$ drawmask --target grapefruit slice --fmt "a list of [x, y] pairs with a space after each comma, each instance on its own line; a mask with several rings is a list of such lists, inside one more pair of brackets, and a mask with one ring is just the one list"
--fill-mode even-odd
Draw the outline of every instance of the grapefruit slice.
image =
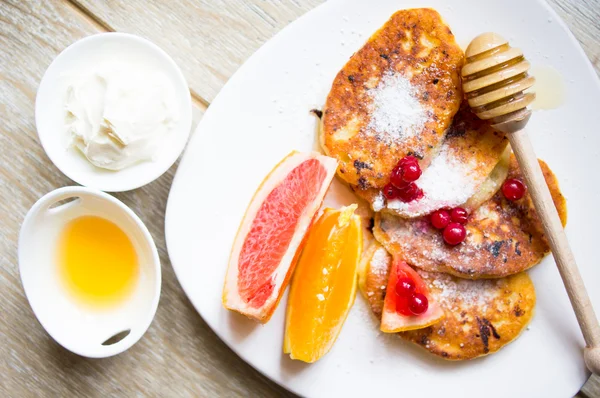
[[356, 296], [356, 274], [362, 250], [362, 232], [360, 216], [353, 214], [358, 205], [353, 205], [338, 210], [326, 209], [313, 228], [302, 253], [291, 286], [288, 301], [284, 345], [283, 349], [291, 358], [310, 363], [317, 361], [330, 350], [339, 334]]
[[222, 301], [225, 308], [232, 310], [264, 323], [270, 319], [288, 283], [296, 262], [299, 250], [328, 189], [337, 169], [337, 160], [317, 153], [304, 153], [292, 152], [279, 163], [275, 167], [258, 188], [246, 211], [233, 244], [224, 285]]
[[[426, 285], [420, 275], [410, 267], [407, 263], [400, 261], [396, 261], [392, 265], [388, 282], [384, 304], [380, 328], [384, 333], [394, 333], [398, 332], [424, 328], [430, 326], [443, 318], [445, 312], [429, 293]], [[428, 308], [423, 314], [417, 315], [409, 315], [403, 314], [397, 311], [397, 307], [398, 301], [403, 299], [396, 292], [396, 285], [399, 277], [407, 277], [411, 279], [415, 282], [415, 293], [420, 293], [426, 296], [428, 300]]]

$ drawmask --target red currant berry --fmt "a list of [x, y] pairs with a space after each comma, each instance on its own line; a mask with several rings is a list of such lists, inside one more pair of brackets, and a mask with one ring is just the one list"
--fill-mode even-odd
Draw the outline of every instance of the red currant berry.
[[407, 316], [413, 315], [409, 307], [409, 302], [412, 296], [413, 295], [409, 296], [396, 296], [396, 312], [397, 312], [402, 315]]
[[451, 219], [450, 213], [446, 210], [442, 209], [436, 211], [431, 214], [430, 219], [431, 224], [437, 229], [442, 229], [446, 227], [450, 221]]
[[402, 167], [398, 164], [392, 171], [391, 175], [390, 176], [390, 183], [394, 186], [398, 188], [403, 188], [408, 184], [403, 180], [402, 173]]
[[415, 181], [421, 176], [422, 172], [417, 162], [406, 164], [402, 167], [402, 177], [403, 181], [407, 182], [411, 182]]
[[450, 222], [445, 228], [443, 232], [443, 238], [445, 242], [451, 245], [456, 245], [464, 241], [466, 237], [466, 231], [465, 227], [461, 224], [454, 222]]
[[391, 184], [387, 184], [383, 189], [383, 195], [389, 200], [395, 199], [399, 197], [399, 190]]
[[407, 184], [404, 188], [398, 190], [398, 198], [402, 201], [406, 203], [422, 198], [424, 194], [422, 190], [413, 182]]
[[502, 191], [507, 200], [514, 201], [521, 199], [524, 195], [526, 189], [524, 185], [520, 180], [516, 179], [507, 179], [504, 183], [502, 187]]
[[415, 156], [409, 155], [401, 159], [398, 163], [399, 166], [404, 167], [405, 165], [414, 164], [418, 164], [418, 160]]
[[407, 277], [403, 277], [399, 278], [396, 284], [395, 290], [397, 295], [403, 297], [410, 297], [413, 293], [415, 289], [415, 285], [413, 280]]
[[426, 312], [428, 308], [428, 300], [426, 296], [420, 293], [416, 293], [409, 299], [409, 310], [415, 315], [420, 315]]
[[422, 173], [416, 157], [412, 156], [406, 156], [399, 161], [392, 171], [390, 178], [390, 182], [395, 186], [400, 189], [405, 187], [408, 183], [416, 181], [420, 177]]
[[450, 213], [452, 221], [458, 223], [462, 224], [466, 224], [467, 223], [468, 215], [467, 211], [463, 208], [459, 207], [455, 207], [457, 208], [452, 209], [451, 213]]

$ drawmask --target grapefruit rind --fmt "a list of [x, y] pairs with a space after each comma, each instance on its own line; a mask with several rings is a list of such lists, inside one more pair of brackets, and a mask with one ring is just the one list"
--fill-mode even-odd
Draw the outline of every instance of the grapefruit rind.
[[[411, 267], [402, 262], [396, 262], [392, 264], [388, 282], [382, 315], [380, 330], [385, 333], [395, 333], [405, 331], [425, 328], [432, 325], [441, 320], [444, 316], [444, 312], [440, 305], [433, 299], [420, 275], [414, 271]], [[424, 314], [407, 316], [400, 314], [396, 311], [396, 298], [395, 287], [398, 277], [398, 272], [400, 268], [406, 273], [415, 281], [418, 291], [426, 295], [428, 299], [428, 309]]]
[[[330, 351], [338, 336], [355, 300], [357, 285], [357, 271], [362, 252], [362, 229], [360, 217], [355, 214], [356, 204], [338, 210], [326, 209], [312, 230], [302, 254], [291, 286], [286, 317], [286, 323], [283, 352], [290, 355], [291, 359], [312, 363], [318, 360]], [[297, 328], [311, 331], [308, 336]]]
[[[250, 202], [238, 229], [231, 251], [222, 296], [222, 301], [225, 308], [237, 312], [262, 323], [268, 322], [275, 310], [288, 284], [307, 234], [320, 207], [337, 169], [337, 160], [317, 153], [302, 153], [293, 151], [279, 162], [261, 183]], [[272, 293], [260, 307], [254, 307], [248, 304], [240, 295], [238, 281], [239, 272], [238, 262], [243, 244], [255, 218], [265, 199], [289, 173], [304, 162], [315, 158], [326, 171], [326, 175], [319, 190], [311, 202], [307, 205], [297, 223], [293, 237], [272, 276], [274, 285]]]

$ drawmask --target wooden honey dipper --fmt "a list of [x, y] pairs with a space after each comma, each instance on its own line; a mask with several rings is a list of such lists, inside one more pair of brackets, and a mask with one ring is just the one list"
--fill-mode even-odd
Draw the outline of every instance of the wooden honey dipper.
[[561, 222], [529, 138], [524, 128], [532, 113], [527, 107], [535, 98], [535, 94], [523, 92], [535, 83], [534, 77], [527, 75], [530, 65], [520, 49], [510, 47], [505, 39], [494, 33], [485, 33], [476, 37], [469, 45], [465, 53], [466, 61], [462, 70], [463, 88], [473, 112], [482, 119], [490, 121], [495, 129], [506, 134], [523, 173], [529, 192], [541, 221], [556, 263], [569, 297], [586, 343], [584, 357], [587, 367], [595, 374], [600, 375], [600, 327], [574, 258]]

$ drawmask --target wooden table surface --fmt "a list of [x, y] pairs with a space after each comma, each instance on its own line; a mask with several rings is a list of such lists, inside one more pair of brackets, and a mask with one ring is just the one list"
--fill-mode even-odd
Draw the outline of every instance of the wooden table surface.
[[[217, 93], [239, 66], [261, 45], [290, 22], [319, 4], [322, 0], [213, 0], [129, 1], [65, 0], [0, 0], [0, 281], [1, 312], [0, 321], [0, 397], [52, 396], [257, 396], [264, 397], [293, 395], [268, 380], [236, 356], [210, 329], [196, 312], [178, 284], [167, 255], [164, 234], [164, 215], [167, 197], [177, 164], [156, 181], [140, 189], [115, 195], [133, 209], [147, 225], [157, 244], [162, 264], [163, 282], [161, 300], [154, 322], [144, 337], [129, 351], [116, 357], [98, 360], [82, 358], [63, 349], [48, 336], [36, 320], [26, 300], [19, 277], [17, 255], [17, 238], [20, 225], [27, 211], [39, 197], [56, 188], [73, 184], [49, 160], [38, 141], [34, 120], [34, 104], [37, 87], [44, 72], [54, 57], [67, 46], [80, 38], [100, 32], [115, 31], [138, 34], [152, 40], [172, 56], [186, 75], [193, 97], [195, 126]], [[566, 22], [583, 47], [596, 69], [600, 72], [600, 0], [552, 0], [551, 5]], [[600, 397], [600, 383], [593, 377], [582, 389], [579, 396]]]

